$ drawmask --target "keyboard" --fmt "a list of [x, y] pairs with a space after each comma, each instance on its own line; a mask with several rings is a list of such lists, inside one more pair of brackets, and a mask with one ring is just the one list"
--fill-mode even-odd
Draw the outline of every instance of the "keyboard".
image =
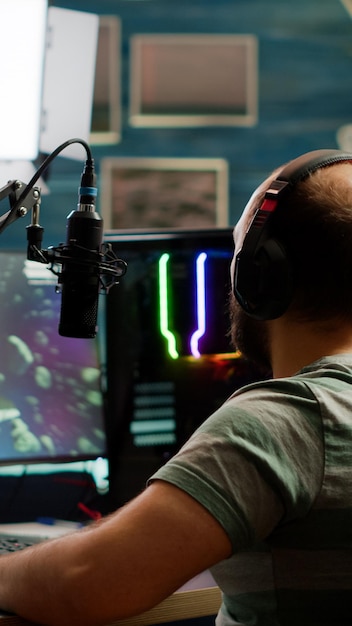
[[15, 551], [20, 550], [35, 544], [43, 541], [49, 537], [32, 535], [34, 536], [21, 535], [17, 537], [13, 536], [9, 534], [0, 534], [0, 555]]

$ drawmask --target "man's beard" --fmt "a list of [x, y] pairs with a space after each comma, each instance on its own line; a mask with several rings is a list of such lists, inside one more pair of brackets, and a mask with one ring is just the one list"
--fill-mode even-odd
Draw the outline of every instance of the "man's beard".
[[231, 325], [230, 332], [231, 340], [233, 347], [241, 353], [245, 359], [251, 362], [260, 369], [263, 374], [268, 375], [271, 373], [270, 353], [269, 346], [267, 325], [263, 322], [255, 320], [247, 315], [241, 307], [232, 292], [229, 298], [229, 310]]

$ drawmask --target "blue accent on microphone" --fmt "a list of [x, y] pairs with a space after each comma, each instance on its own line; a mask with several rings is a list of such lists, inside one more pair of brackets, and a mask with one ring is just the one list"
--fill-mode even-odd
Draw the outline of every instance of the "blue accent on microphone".
[[80, 187], [79, 190], [79, 195], [84, 196], [86, 195], [97, 196], [98, 191], [96, 187]]

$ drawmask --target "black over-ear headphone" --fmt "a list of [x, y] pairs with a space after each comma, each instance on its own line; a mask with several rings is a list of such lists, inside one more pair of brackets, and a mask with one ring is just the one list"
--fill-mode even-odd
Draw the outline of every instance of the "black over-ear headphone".
[[338, 150], [330, 150], [326, 149], [309, 152], [289, 162], [282, 170], [276, 179], [272, 181], [261, 205], [257, 210], [245, 236], [242, 247], [235, 256], [233, 275], [233, 288], [236, 299], [247, 314], [254, 319], [263, 320], [275, 319], [283, 314], [290, 304], [293, 294], [292, 268], [285, 249], [282, 243], [270, 235], [270, 219], [274, 212], [283, 205], [282, 201], [296, 184], [318, 169], [340, 161], [352, 161], [352, 155]]

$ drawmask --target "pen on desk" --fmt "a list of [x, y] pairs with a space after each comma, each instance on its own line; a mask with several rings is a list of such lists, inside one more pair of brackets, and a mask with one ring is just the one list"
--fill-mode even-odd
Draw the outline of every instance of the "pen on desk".
[[36, 519], [37, 523], [38, 523], [49, 526], [60, 526], [66, 528], [70, 528], [75, 529], [82, 528], [83, 524], [79, 522], [76, 522], [58, 519], [51, 517], [45, 516], [41, 516]]
[[78, 506], [78, 507], [81, 511], [85, 513], [90, 520], [92, 520], [96, 521], [102, 518], [102, 514], [98, 511], [95, 510], [88, 507], [83, 503], [79, 501]]

